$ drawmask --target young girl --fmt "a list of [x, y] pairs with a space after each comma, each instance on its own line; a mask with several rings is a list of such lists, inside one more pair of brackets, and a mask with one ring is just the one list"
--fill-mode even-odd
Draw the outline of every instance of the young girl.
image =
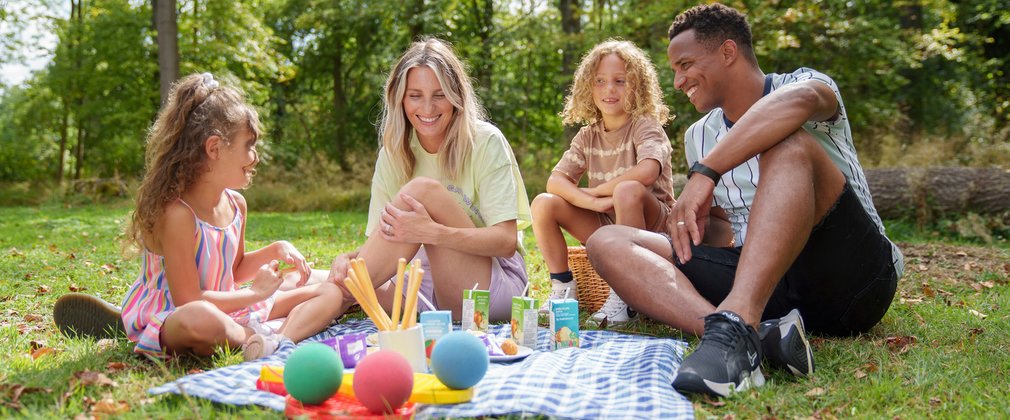
[[[563, 229], [583, 243], [601, 226], [615, 223], [666, 233], [668, 213], [674, 203], [670, 162], [672, 147], [663, 127], [672, 117], [663, 99], [654, 66], [644, 52], [629, 41], [609, 40], [594, 47], [582, 60], [577, 70], [561, 116], [565, 125], [586, 124], [572, 140], [570, 148], [556, 165], [547, 183], [547, 192], [537, 196], [532, 203], [534, 233], [550, 273], [552, 287], [550, 298], [563, 297], [567, 288], [571, 297], [577, 296], [576, 283], [572, 281]], [[603, 307], [589, 319], [603, 327], [625, 323], [637, 314], [612, 291]], [[578, 187], [583, 174], [588, 178], [588, 187]]]
[[[272, 354], [280, 339], [302, 340], [324, 329], [333, 319], [345, 310], [340, 289], [332, 283], [318, 282], [303, 286], [312, 274], [303, 256], [287, 241], [279, 241], [254, 251], [245, 251], [244, 238], [247, 210], [245, 198], [235, 190], [249, 185], [259, 159], [255, 146], [260, 135], [258, 116], [236, 90], [219, 85], [210, 73], [189, 76], [176, 83], [147, 140], [147, 170], [137, 197], [137, 204], [126, 238], [143, 249], [142, 272], [123, 300], [122, 318], [129, 338], [136, 343], [135, 351], [160, 356], [189, 352], [210, 356], [216, 346], [243, 347], [246, 361]], [[299, 274], [298, 287], [288, 291], [277, 291], [282, 282], [279, 261], [293, 266]], [[274, 332], [260, 323], [286, 316], [284, 323]], [[237, 285], [251, 281], [251, 287], [239, 289]]]

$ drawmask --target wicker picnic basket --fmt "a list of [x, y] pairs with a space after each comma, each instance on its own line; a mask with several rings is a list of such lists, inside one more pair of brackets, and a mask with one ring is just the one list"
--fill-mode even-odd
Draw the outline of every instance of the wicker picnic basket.
[[586, 252], [585, 247], [579, 246], [568, 247], [568, 258], [569, 266], [578, 287], [578, 298], [580, 309], [589, 313], [594, 313], [601, 308], [609, 295], [610, 289], [606, 282], [602, 279], [589, 262]]

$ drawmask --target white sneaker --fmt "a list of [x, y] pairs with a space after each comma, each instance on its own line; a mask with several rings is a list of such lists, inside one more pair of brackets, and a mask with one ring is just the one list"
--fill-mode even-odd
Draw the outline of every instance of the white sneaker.
[[242, 346], [244, 361], [250, 361], [255, 360], [272, 355], [277, 349], [282, 338], [280, 335], [265, 335], [257, 333], [249, 337], [248, 341]]
[[591, 316], [586, 322], [594, 324], [601, 329], [622, 325], [637, 317], [638, 313], [628, 305], [611, 289], [608, 297], [600, 309]]
[[577, 299], [578, 293], [577, 282], [573, 280], [567, 283], [564, 283], [557, 280], [551, 279], [551, 292], [540, 308], [540, 313], [546, 313], [550, 311], [550, 299], [560, 299], [565, 298], [567, 292], [568, 298]]

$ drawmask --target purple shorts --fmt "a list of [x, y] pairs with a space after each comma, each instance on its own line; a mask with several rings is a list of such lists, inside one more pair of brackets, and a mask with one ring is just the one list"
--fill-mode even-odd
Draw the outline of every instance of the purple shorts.
[[[490, 258], [492, 263], [489, 293], [489, 316], [492, 321], [508, 321], [511, 317], [511, 298], [522, 294], [528, 280], [523, 256], [517, 251], [509, 258], [495, 257]], [[438, 303], [433, 291], [432, 270], [423, 245], [411, 260], [420, 258], [424, 272], [419, 293], [437, 308], [428, 308], [424, 301], [418, 300], [418, 311], [437, 309]], [[407, 292], [405, 287], [403, 291], [404, 297]]]

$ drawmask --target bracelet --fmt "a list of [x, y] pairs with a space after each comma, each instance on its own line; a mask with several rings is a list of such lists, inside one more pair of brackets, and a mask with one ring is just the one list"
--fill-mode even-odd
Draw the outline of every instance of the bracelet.
[[714, 184], [718, 184], [721, 178], [721, 174], [703, 164], [699, 162], [694, 163], [691, 167], [688, 174], [688, 179], [690, 179], [695, 173], [699, 173], [711, 179]]

